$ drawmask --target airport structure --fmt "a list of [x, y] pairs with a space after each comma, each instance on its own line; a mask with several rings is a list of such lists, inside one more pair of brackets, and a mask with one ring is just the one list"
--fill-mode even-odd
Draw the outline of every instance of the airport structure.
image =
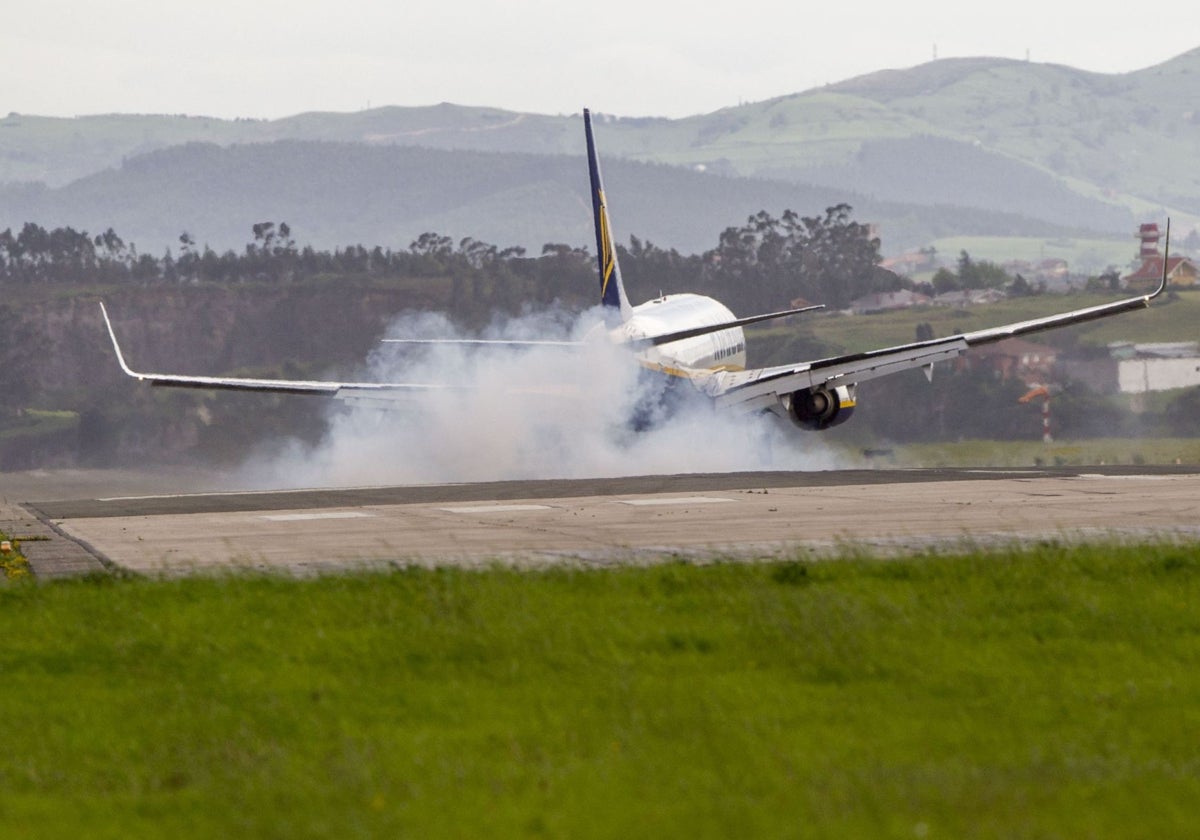
[[1067, 379], [1081, 382], [1100, 393], [1137, 395], [1150, 392], [1200, 386], [1200, 343], [1194, 342], [1148, 343], [1119, 342], [1108, 345], [1108, 353], [1104, 358], [1063, 362]]

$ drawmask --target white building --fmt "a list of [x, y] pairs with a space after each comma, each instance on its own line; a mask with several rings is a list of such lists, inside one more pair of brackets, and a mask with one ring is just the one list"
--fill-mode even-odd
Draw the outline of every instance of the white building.
[[1148, 392], [1200, 386], [1200, 349], [1197, 342], [1155, 343], [1138, 344], [1123, 342], [1109, 345], [1109, 358], [1098, 360], [1063, 362], [1068, 378], [1075, 379], [1102, 393], [1143, 394]]
[[1196, 342], [1178, 342], [1117, 345], [1110, 345], [1110, 349], [1117, 361], [1117, 388], [1120, 393], [1134, 394], [1188, 387], [1200, 386], [1200, 351]]

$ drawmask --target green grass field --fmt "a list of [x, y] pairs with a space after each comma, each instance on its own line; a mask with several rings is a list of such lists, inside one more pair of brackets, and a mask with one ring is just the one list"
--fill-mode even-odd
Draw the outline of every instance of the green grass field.
[[409, 571], [305, 580], [249, 577], [164, 581], [114, 578], [0, 588], [0, 721], [0, 834], [16, 837], [615, 837], [1190, 837], [1200, 812], [1200, 547], [1166, 544], [1082, 549], [1046, 544], [1031, 550], [902, 559], [551, 571]]
[[[1014, 298], [992, 304], [959, 308], [930, 306], [866, 315], [844, 315], [837, 313], [823, 313], [807, 316], [795, 324], [749, 330], [748, 344], [753, 364], [776, 364], [795, 360], [791, 346], [800, 335], [827, 353], [854, 352], [914, 341], [918, 324], [929, 323], [937, 337], [1041, 317], [1074, 309], [1098, 305], [1129, 296], [1128, 292], [1111, 293], [1080, 293]], [[1149, 342], [1191, 341], [1197, 340], [1196, 324], [1200, 321], [1200, 291], [1188, 290], [1176, 293], [1173, 299], [1155, 301], [1149, 309], [1097, 322], [1031, 336], [1028, 341], [1054, 343], [1074, 336], [1082, 345], [1101, 346], [1118, 341]]]
[[1200, 438], [1090, 438], [1077, 440], [1059, 440], [1046, 444], [1039, 440], [1015, 441], [968, 440], [933, 443], [908, 443], [887, 448], [885, 454], [870, 461], [861, 456], [861, 449], [847, 449], [843, 457], [863, 461], [855, 466], [915, 467], [1031, 467], [1040, 464], [1048, 466], [1141, 465], [1200, 464]]

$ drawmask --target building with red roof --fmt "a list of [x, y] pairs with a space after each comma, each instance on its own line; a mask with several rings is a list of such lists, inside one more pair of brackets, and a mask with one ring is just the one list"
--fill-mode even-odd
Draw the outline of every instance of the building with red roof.
[[[1131, 273], [1121, 278], [1124, 285], [1133, 292], [1149, 292], [1154, 290], [1161, 280], [1163, 269], [1163, 255], [1157, 255], [1142, 258], [1140, 265]], [[1178, 256], [1169, 257], [1167, 268], [1168, 286], [1179, 288], [1188, 288], [1195, 287], [1200, 279], [1200, 273], [1189, 258]]]
[[[1141, 241], [1135, 271], [1121, 278], [1122, 282], [1129, 290], [1139, 292], [1149, 292], [1154, 290], [1161, 281], [1163, 273], [1163, 255], [1159, 252], [1158, 243], [1161, 235], [1157, 223], [1141, 224], [1136, 236]], [[1169, 260], [1167, 267], [1168, 285], [1176, 287], [1185, 288], [1197, 286], [1199, 272], [1189, 258], [1174, 255]]]

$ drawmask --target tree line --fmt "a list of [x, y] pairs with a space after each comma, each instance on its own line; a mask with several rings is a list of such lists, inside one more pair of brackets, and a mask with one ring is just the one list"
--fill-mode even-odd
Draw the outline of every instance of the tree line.
[[[48, 230], [32, 222], [0, 232], [0, 284], [40, 285], [44, 284], [197, 283], [289, 283], [344, 279], [438, 278], [448, 282], [451, 314], [464, 314], [483, 309], [508, 312], [557, 300], [590, 304], [594, 290], [594, 259], [586, 249], [558, 243], [544, 244], [540, 255], [530, 256], [523, 247], [500, 247], [468, 237], [458, 240], [433, 232], [422, 234], [405, 249], [351, 245], [330, 251], [298, 246], [289, 224], [270, 221], [252, 225], [252, 238], [241, 251], [218, 252], [182, 232], [178, 246], [159, 256], [141, 252], [110, 228], [96, 236], [67, 227]], [[898, 288], [906, 281], [880, 268], [879, 241], [866, 225], [852, 220], [852, 207], [843, 203], [809, 218], [787, 209], [779, 219], [762, 210], [742, 225], [725, 228], [713, 250], [689, 256], [631, 236], [629, 246], [617, 246], [630, 296], [635, 302], [664, 292], [695, 291], [717, 295], [737, 311], [780, 309], [799, 298], [840, 308], [859, 295]]]

